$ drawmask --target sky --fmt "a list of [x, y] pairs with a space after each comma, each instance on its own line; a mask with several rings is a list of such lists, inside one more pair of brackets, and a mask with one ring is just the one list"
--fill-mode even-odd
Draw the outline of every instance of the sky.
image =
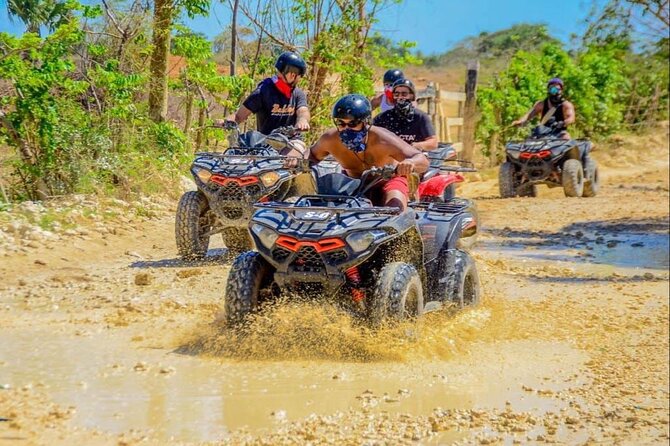
[[[542, 23], [547, 25], [551, 35], [568, 44], [572, 33], [581, 34], [585, 27], [583, 23], [589, 12], [594, 0], [417, 0], [404, 0], [401, 4], [391, 6], [379, 14], [379, 21], [374, 28], [393, 41], [407, 40], [417, 42], [417, 48], [425, 54], [442, 53], [464, 38], [477, 35], [483, 32], [494, 32], [519, 23]], [[209, 17], [185, 20], [186, 24], [198, 32], [202, 32], [210, 38], [220, 33], [230, 22], [231, 15], [227, 1], [223, 3], [217, 0], [213, 0], [213, 7]], [[8, 19], [4, 1], [0, 1], [0, 32], [4, 31], [16, 34], [24, 31], [24, 25], [17, 20], [13, 23]]]

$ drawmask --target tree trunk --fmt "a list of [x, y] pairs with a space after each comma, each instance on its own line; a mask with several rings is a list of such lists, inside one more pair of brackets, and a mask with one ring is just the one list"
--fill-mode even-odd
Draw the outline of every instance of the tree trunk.
[[[22, 160], [25, 164], [32, 167], [37, 165], [37, 157], [34, 150], [32, 149], [27, 141], [21, 137], [11, 122], [4, 113], [0, 109], [0, 123], [5, 129], [6, 133], [14, 146], [18, 148], [19, 153]], [[49, 188], [45, 181], [38, 175], [35, 179], [35, 187], [32, 194], [40, 200], [44, 200], [48, 198], [49, 194]], [[27, 189], [31, 188], [26, 184]]]
[[199, 112], [198, 123], [198, 129], [196, 138], [195, 151], [199, 151], [203, 143], [204, 127], [206, 115], [206, 111], [205, 108], [200, 108]]
[[191, 128], [193, 111], [194, 98], [192, 93], [189, 88], [187, 91], [186, 102], [185, 119], [184, 128], [184, 132], [188, 139]]
[[172, 1], [168, 0], [155, 0], [154, 10], [153, 33], [153, 51], [151, 56], [150, 69], [149, 106], [149, 110], [150, 118], [155, 122], [161, 122], [165, 120], [167, 113], [168, 96], [167, 81], [167, 67], [169, 51], [171, 26], [174, 11]]
[[237, 36], [237, 16], [239, 4], [239, 0], [234, 0], [233, 8], [232, 13], [231, 36], [231, 43], [230, 76], [235, 76], [236, 72], [236, 58]]

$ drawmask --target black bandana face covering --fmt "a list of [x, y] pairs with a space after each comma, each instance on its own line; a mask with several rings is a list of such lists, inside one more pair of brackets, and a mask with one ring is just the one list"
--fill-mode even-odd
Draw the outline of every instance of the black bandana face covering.
[[413, 117], [414, 108], [411, 101], [408, 99], [397, 99], [394, 107], [397, 111], [398, 115], [410, 121]]
[[368, 131], [367, 126], [362, 129], [363, 130], [358, 131], [348, 128], [344, 130], [339, 132], [339, 136], [341, 141], [347, 148], [355, 153], [360, 153], [364, 151], [366, 147], [366, 139]]

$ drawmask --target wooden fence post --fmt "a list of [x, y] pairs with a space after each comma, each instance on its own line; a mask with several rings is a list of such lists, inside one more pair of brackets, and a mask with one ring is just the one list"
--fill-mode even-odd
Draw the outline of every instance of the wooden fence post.
[[467, 73], [465, 89], [466, 97], [464, 108], [463, 129], [463, 159], [469, 161], [473, 161], [475, 143], [476, 111], [476, 95], [477, 79], [479, 67], [479, 62], [477, 60], [468, 62], [467, 69]]

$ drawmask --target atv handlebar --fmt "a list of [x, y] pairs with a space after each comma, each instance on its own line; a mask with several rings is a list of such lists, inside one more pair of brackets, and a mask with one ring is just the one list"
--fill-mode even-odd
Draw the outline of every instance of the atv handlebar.
[[[474, 163], [464, 160], [457, 159], [453, 160], [445, 160], [444, 165], [439, 168], [440, 171], [449, 172], [465, 172], [463, 173], [472, 172], [477, 172], [477, 170], [474, 166]], [[457, 163], [457, 165], [450, 165], [446, 163]]]

